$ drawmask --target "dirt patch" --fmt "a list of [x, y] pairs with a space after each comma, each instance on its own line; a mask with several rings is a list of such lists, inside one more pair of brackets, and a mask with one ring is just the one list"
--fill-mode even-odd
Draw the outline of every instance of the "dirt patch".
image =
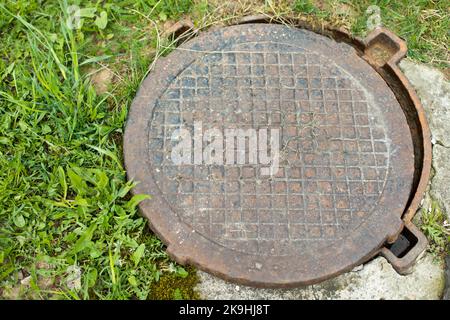
[[113, 74], [111, 70], [107, 68], [104, 68], [97, 71], [94, 71], [91, 76], [91, 82], [97, 94], [102, 94], [108, 91], [109, 86], [111, 83], [113, 79]]

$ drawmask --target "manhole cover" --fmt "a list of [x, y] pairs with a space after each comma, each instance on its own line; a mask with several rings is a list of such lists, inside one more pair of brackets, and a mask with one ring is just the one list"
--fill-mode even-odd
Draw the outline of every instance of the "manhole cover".
[[150, 194], [154, 197], [140, 205], [154, 230], [168, 246], [169, 253], [179, 262], [192, 264], [223, 277], [249, 284], [268, 286], [284, 286], [313, 283], [347, 270], [376, 254], [388, 239], [395, 239], [403, 227], [402, 215], [411, 193], [414, 175], [414, 148], [409, 126], [400, 104], [384, 80], [351, 46], [311, 32], [279, 25], [246, 24], [203, 34], [187, 42], [158, 63], [154, 71], [145, 81], [131, 109], [125, 137], [125, 159], [129, 177], [140, 182], [134, 192]]

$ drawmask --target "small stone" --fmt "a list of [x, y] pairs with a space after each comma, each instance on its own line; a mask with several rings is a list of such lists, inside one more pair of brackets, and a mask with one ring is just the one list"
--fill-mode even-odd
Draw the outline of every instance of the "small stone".
[[20, 281], [21, 284], [25, 286], [29, 286], [32, 278], [31, 276], [28, 276], [24, 278]]
[[75, 265], [72, 265], [67, 268], [67, 274], [66, 283], [68, 288], [72, 290], [77, 290], [81, 289], [81, 268]]
[[351, 270], [353, 271], [351, 272], [358, 272], [362, 270], [363, 270], [364, 266], [362, 263], [361, 265], [357, 266]]

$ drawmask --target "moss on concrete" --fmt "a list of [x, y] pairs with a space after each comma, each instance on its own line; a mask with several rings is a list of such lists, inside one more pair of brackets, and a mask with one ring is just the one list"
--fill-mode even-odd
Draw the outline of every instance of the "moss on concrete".
[[196, 292], [195, 287], [199, 281], [195, 268], [191, 267], [185, 267], [188, 274], [184, 279], [175, 273], [164, 274], [160, 278], [158, 282], [152, 284], [149, 299], [156, 300], [171, 300], [175, 299], [196, 300], [200, 299], [200, 295]]

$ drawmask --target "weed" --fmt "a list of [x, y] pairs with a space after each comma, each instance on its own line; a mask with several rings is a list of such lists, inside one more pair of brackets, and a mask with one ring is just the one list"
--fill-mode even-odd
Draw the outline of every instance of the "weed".
[[433, 201], [431, 206], [428, 210], [424, 208], [422, 209], [421, 218], [421, 229], [430, 241], [430, 251], [437, 255], [442, 255], [450, 252], [449, 250], [450, 238], [450, 225], [446, 219], [445, 215], [436, 201]]
[[309, 0], [296, 0], [293, 5], [294, 12], [295, 11], [305, 13], [307, 14], [316, 13], [319, 11], [317, 7]]

